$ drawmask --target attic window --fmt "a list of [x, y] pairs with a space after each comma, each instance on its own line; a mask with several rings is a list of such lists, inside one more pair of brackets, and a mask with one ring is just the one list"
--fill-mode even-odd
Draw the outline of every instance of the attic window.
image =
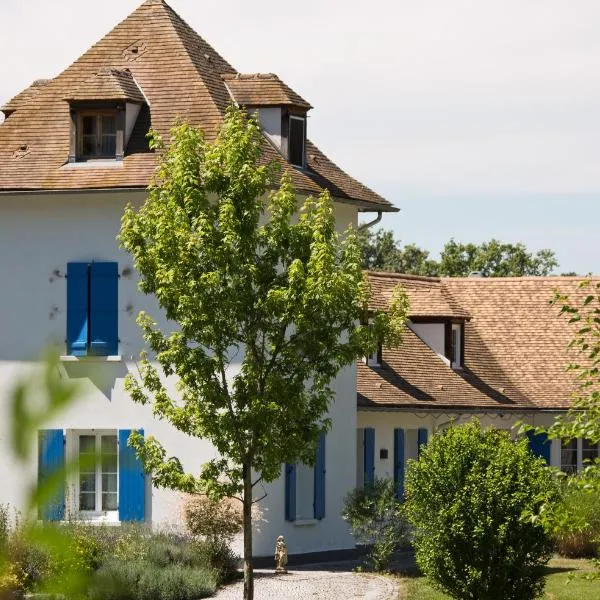
[[289, 141], [288, 145], [289, 151], [289, 162], [293, 165], [303, 168], [305, 163], [304, 159], [305, 151], [305, 118], [290, 115], [289, 128]]
[[116, 111], [86, 111], [78, 114], [78, 122], [77, 126], [78, 140], [78, 156], [84, 160], [96, 158], [116, 158], [117, 119], [117, 115]]
[[463, 344], [462, 325], [454, 323], [451, 328], [450, 358], [452, 369], [462, 369], [462, 346]]

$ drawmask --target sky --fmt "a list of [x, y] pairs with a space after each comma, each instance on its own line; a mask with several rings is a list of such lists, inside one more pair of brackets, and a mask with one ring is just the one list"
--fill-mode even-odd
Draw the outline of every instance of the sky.
[[[290, 5], [277, 0], [170, 0], [171, 6], [239, 72], [274, 72], [312, 104], [307, 135], [342, 168], [402, 209], [398, 214], [384, 216], [382, 225], [393, 230], [402, 243], [416, 243], [436, 255], [450, 237], [463, 242], [483, 242], [493, 237], [508, 242], [522, 242], [530, 249], [553, 248], [560, 264], [556, 272], [600, 273], [600, 76], [600, 3], [596, 0], [440, 0], [310, 0]], [[137, 7], [140, 0], [0, 0], [0, 105], [37, 79], [55, 76]]]

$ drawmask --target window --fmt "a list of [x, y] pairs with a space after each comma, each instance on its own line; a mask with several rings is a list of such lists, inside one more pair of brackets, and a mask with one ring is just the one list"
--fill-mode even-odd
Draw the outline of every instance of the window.
[[99, 158], [116, 158], [117, 124], [117, 116], [116, 111], [91, 111], [78, 113], [78, 125], [77, 129], [78, 133], [78, 158], [85, 160]]
[[461, 358], [462, 354], [462, 324], [452, 324], [451, 330], [450, 359], [452, 368], [457, 369], [462, 368], [462, 362]]
[[[117, 522], [144, 521], [146, 512], [146, 478], [143, 467], [134, 450], [127, 445], [132, 429], [114, 430], [68, 430], [57, 429], [38, 431], [38, 480], [40, 485], [53, 478], [53, 494], [39, 509], [39, 518], [52, 521], [63, 521], [66, 515], [87, 520], [96, 520]], [[55, 485], [57, 472], [62, 473], [64, 478], [60, 485]], [[76, 466], [65, 470], [67, 464]], [[137, 432], [143, 436], [145, 432], [141, 429]]]
[[381, 367], [382, 357], [382, 344], [378, 344], [377, 348], [374, 352], [369, 355], [365, 357], [365, 361], [368, 366], [375, 367]]
[[561, 442], [561, 471], [571, 474], [575, 474], [584, 468], [589, 462], [600, 458], [600, 444], [593, 444], [588, 440], [579, 438], [572, 440], [567, 443]]
[[118, 263], [109, 263], [93, 262], [91, 263], [68, 263], [67, 268], [67, 353], [74, 356], [106, 356], [118, 354]]
[[92, 512], [96, 513], [110, 511], [118, 511], [118, 459], [117, 438], [116, 434], [86, 434], [78, 436], [78, 453], [80, 468], [78, 476], [78, 512]]
[[303, 167], [305, 162], [304, 158], [305, 148], [305, 118], [290, 116], [289, 125], [289, 140], [288, 144], [289, 150], [289, 162], [293, 165]]
[[314, 468], [304, 464], [285, 464], [285, 519], [289, 521], [323, 519], [325, 515], [325, 434], [321, 432], [317, 447]]
[[[370, 354], [365, 357], [365, 365], [373, 367], [381, 367], [382, 361], [382, 344], [378, 342], [377, 348]], [[372, 319], [369, 319], [369, 327], [373, 326], [372, 325]]]

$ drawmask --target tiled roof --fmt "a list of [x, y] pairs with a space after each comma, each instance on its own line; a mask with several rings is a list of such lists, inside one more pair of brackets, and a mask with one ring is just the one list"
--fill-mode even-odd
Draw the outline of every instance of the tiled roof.
[[379, 310], [388, 309], [394, 288], [400, 283], [406, 291], [410, 300], [409, 315], [413, 317], [437, 317], [444, 318], [465, 319], [469, 318], [469, 313], [457, 304], [439, 277], [423, 277], [384, 272], [373, 272], [368, 273], [370, 283], [372, 290], [372, 308]]
[[[59, 75], [44, 85], [34, 85], [6, 103], [13, 111], [0, 127], [0, 191], [129, 188], [145, 188], [150, 181], [156, 165], [156, 157], [147, 147], [140, 124], [149, 125], [165, 138], [176, 119], [180, 118], [203, 128], [209, 141], [216, 136], [231, 98], [222, 75], [237, 75], [236, 70], [199, 36], [162, 0], [148, 0]], [[69, 152], [70, 125], [69, 106], [65, 99], [77, 94], [89, 95], [90, 82], [98, 82], [98, 73], [105, 69], [122, 72], [128, 69], [137, 87], [148, 101], [148, 106], [141, 113], [120, 168], [79, 168], [65, 167]], [[315, 194], [327, 186], [339, 200], [355, 202], [361, 210], [396, 211], [390, 203], [357, 182], [328, 160], [318, 164], [309, 157], [309, 169], [294, 169], [265, 141], [263, 158], [274, 158], [291, 171], [297, 192]], [[136, 93], [120, 74], [109, 79], [110, 87], [125, 87], [125, 93]], [[311, 144], [315, 157], [320, 153]]]
[[307, 110], [312, 106], [289, 87], [274, 74], [269, 74], [224, 74], [223, 78], [235, 101], [240, 105], [251, 107], [262, 106], [292, 106]]
[[0, 108], [7, 116], [11, 113], [25, 106], [29, 100], [35, 96], [44, 86], [48, 84], [51, 80], [47, 79], [38, 79], [32, 83], [29, 87], [25, 89], [7, 102]]
[[[581, 277], [524, 277], [520, 278], [443, 278], [438, 281], [454, 303], [471, 317], [465, 324], [465, 353], [463, 370], [453, 370], [411, 331], [404, 336], [402, 346], [397, 349], [383, 348], [383, 368], [379, 370], [358, 364], [358, 405], [364, 407], [419, 407], [444, 408], [448, 407], [514, 409], [567, 409], [576, 383], [572, 374], [565, 371], [564, 367], [572, 357], [566, 348], [575, 331], [550, 303], [555, 289], [581, 302], [584, 292], [577, 287]], [[373, 306], [384, 307], [385, 303], [380, 297], [386, 288], [374, 284], [382, 277], [369, 273], [376, 298]], [[402, 281], [412, 303], [414, 288]], [[424, 283], [431, 282], [431, 278], [421, 278]]]
[[144, 96], [137, 85], [131, 73], [128, 69], [123, 70], [113, 69], [104, 69], [84, 81], [72, 91], [68, 91], [65, 100], [74, 101], [104, 100], [129, 101], [143, 103], [145, 102]]

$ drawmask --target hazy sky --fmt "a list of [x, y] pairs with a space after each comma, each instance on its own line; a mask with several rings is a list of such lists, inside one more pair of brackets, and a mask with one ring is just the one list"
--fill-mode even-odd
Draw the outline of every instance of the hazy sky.
[[[344, 0], [308, 0], [292, 5], [273, 0], [171, 0], [171, 6], [240, 72], [275, 72], [314, 106], [309, 123], [309, 136], [338, 164], [401, 208], [400, 215], [384, 216], [383, 225], [393, 228], [403, 242], [414, 242], [436, 253], [451, 236], [462, 241], [482, 241], [495, 237], [512, 242], [523, 241], [530, 249], [554, 248], [560, 263], [559, 271], [600, 272], [600, 153], [600, 2], [596, 0]], [[37, 79], [56, 75], [142, 2], [135, 0], [0, 0], [0, 104]]]

